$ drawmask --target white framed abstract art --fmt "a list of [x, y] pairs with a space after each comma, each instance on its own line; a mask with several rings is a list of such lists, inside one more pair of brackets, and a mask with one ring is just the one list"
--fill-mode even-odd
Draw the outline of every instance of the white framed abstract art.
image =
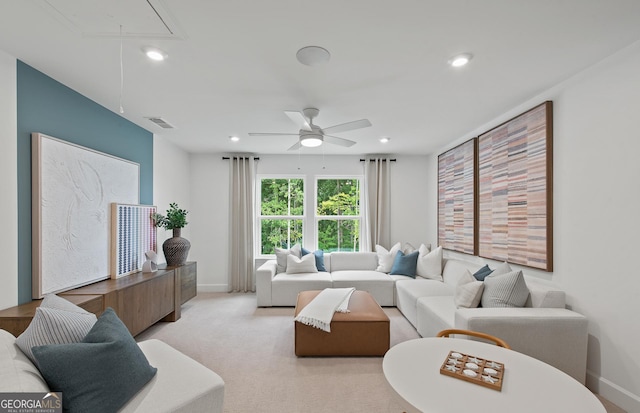
[[110, 278], [110, 254], [111, 240], [110, 207], [111, 203], [139, 204], [139, 164], [39, 133], [32, 133], [32, 294], [34, 298], [41, 298], [46, 294], [64, 291], [105, 279]]

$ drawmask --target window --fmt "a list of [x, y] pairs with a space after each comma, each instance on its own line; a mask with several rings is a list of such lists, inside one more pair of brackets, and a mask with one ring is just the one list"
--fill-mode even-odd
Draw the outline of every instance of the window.
[[360, 179], [352, 177], [315, 177], [315, 197], [312, 188], [305, 187], [305, 179], [301, 177], [264, 176], [258, 179], [260, 183], [258, 224], [259, 237], [257, 249], [259, 255], [275, 255], [275, 248], [288, 248], [297, 243], [309, 249], [320, 249], [326, 252], [339, 251], [359, 251], [360, 247], [361, 214], [360, 207]]
[[300, 178], [265, 178], [260, 180], [260, 215], [259, 219], [260, 241], [260, 254], [264, 255], [275, 254], [275, 247], [288, 248], [297, 243], [302, 244], [303, 236], [304, 201], [304, 180]]
[[343, 179], [331, 179], [323, 178], [316, 181], [317, 192], [316, 197], [317, 248], [326, 252], [339, 251], [359, 251], [360, 245], [360, 229], [361, 225], [360, 202], [360, 180], [351, 178]]

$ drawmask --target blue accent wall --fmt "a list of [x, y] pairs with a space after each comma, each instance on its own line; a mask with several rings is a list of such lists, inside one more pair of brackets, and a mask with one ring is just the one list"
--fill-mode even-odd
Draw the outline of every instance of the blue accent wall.
[[96, 150], [135, 162], [140, 164], [140, 204], [153, 204], [153, 134], [127, 120], [22, 62], [17, 61], [17, 115], [18, 209], [18, 302], [24, 303], [32, 300], [31, 226], [31, 132], [38, 132]]

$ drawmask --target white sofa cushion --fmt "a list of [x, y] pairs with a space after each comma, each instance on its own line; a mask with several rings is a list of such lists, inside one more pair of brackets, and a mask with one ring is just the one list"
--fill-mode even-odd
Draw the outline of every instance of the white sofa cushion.
[[394, 279], [389, 275], [381, 272], [368, 270], [347, 270], [345, 271], [334, 271], [331, 273], [332, 283], [334, 288], [339, 288], [354, 287], [358, 290], [369, 292], [380, 306], [395, 306], [394, 295]]
[[375, 271], [378, 265], [377, 254], [372, 252], [334, 252], [330, 254], [330, 272], [353, 270], [366, 270]]
[[442, 272], [443, 278], [444, 283], [451, 285], [452, 287], [456, 287], [460, 279], [466, 272], [468, 269], [472, 274], [476, 272], [482, 265], [467, 261], [456, 259], [443, 259], [443, 268]]
[[49, 389], [44, 379], [35, 366], [20, 349], [16, 343], [16, 338], [8, 332], [0, 329], [0, 392], [4, 393], [11, 392], [48, 392]]
[[418, 299], [417, 304], [417, 323], [416, 328], [419, 334], [423, 337], [435, 337], [437, 333], [445, 329], [454, 328], [456, 308], [452, 296], [431, 296]]
[[397, 252], [401, 249], [401, 243], [399, 242], [394, 245], [388, 250], [384, 247], [376, 244], [375, 248], [378, 259], [378, 265], [376, 271], [387, 273], [390, 273]]
[[419, 254], [416, 267], [416, 274], [422, 277], [442, 281], [443, 248], [439, 247], [432, 251], [423, 244], [419, 247]]
[[330, 273], [326, 272], [316, 272], [312, 273], [302, 273], [294, 274], [280, 273], [275, 275], [271, 282], [271, 306], [295, 306], [297, 299], [298, 293], [302, 291], [313, 290], [321, 290], [332, 287], [332, 281]]
[[447, 296], [449, 300], [453, 301], [452, 297], [455, 292], [455, 287], [439, 281], [418, 277], [415, 279], [408, 279], [403, 276], [393, 276], [396, 277], [403, 277], [400, 279], [396, 278], [396, 304], [398, 308], [413, 326], [417, 326], [417, 300], [422, 297], [429, 296]]
[[150, 383], [137, 393], [119, 413], [146, 412], [165, 412], [182, 413], [203, 412], [222, 413], [224, 398], [224, 381], [219, 375], [182, 353], [161, 341], [154, 339], [138, 343], [140, 347], [151, 364], [157, 367], [157, 373]]
[[513, 271], [506, 274], [502, 274], [496, 275], [492, 274], [486, 277], [484, 281], [484, 291], [482, 295], [482, 307], [486, 308], [505, 307], [525, 307], [529, 293], [522, 271]]
[[300, 258], [299, 258], [292, 254], [286, 255], [287, 261], [286, 273], [290, 274], [305, 273], [309, 273], [318, 272], [316, 265], [316, 259], [314, 254], [308, 254]]

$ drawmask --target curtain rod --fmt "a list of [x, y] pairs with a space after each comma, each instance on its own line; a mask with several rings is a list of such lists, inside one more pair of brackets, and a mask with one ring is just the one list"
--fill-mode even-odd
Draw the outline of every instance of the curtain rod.
[[[389, 159], [390, 162], [396, 162], [396, 159]], [[367, 161], [364, 159], [360, 159], [360, 163], [361, 162]], [[370, 159], [370, 163], [371, 162], [375, 161], [375, 159]], [[387, 159], [382, 159], [383, 161]]]
[[[241, 158], [242, 159], [249, 159], [249, 157], [232, 157], [235, 159]], [[223, 155], [222, 160], [228, 160], [232, 158], [228, 157], [224, 157]], [[258, 160], [261, 158], [257, 157], [254, 157], [254, 160]]]

